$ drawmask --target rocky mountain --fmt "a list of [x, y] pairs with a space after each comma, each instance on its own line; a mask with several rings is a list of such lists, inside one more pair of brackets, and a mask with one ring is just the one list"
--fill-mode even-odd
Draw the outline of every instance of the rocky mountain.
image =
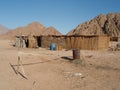
[[29, 24], [28, 25], [23, 27], [19, 27], [14, 30], [10, 30], [6, 33], [0, 36], [0, 38], [5, 39], [11, 39], [15, 37], [17, 35], [30, 35], [30, 34], [38, 36], [39, 35], [49, 35], [47, 34], [51, 35], [55, 35], [53, 34], [60, 35], [62, 34], [55, 29], [56, 28], [50, 27], [47, 28], [41, 24], [37, 22], [34, 22]]
[[120, 35], [120, 13], [111, 13], [106, 15], [102, 14], [101, 14], [97, 16], [91, 20], [86, 22], [79, 25], [73, 30], [67, 33], [69, 34], [66, 35], [101, 35], [105, 34], [110, 35], [113, 37], [116, 37]]
[[2, 34], [8, 31], [9, 29], [2, 25], [0, 25], [0, 34]]
[[43, 30], [45, 31], [41, 34], [46, 35], [62, 35], [60, 32], [53, 27], [52, 26], [47, 28], [45, 29], [47, 30]]

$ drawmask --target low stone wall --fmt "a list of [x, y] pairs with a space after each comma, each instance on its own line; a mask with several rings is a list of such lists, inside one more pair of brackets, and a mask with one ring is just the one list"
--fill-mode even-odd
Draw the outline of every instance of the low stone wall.
[[45, 48], [49, 48], [51, 43], [53, 43], [57, 46], [62, 46], [60, 47], [64, 48], [66, 47], [65, 38], [66, 37], [60, 36], [41, 36], [41, 47]]

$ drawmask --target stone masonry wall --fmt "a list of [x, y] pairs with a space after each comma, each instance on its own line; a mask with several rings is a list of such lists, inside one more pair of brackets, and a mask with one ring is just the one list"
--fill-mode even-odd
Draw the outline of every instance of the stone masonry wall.
[[41, 47], [45, 48], [49, 48], [51, 43], [54, 43], [57, 47], [58, 45], [61, 46], [63, 48], [67, 47], [66, 46], [65, 41], [65, 37], [59, 36], [42, 36], [41, 39]]

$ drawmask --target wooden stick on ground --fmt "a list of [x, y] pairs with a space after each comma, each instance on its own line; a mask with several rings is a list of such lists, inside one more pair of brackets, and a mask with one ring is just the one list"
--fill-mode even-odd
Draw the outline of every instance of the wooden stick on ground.
[[22, 73], [24, 76], [24, 77], [28, 78], [27, 77], [24, 70], [23, 65], [21, 60], [20, 59], [20, 64], [22, 72]]
[[[24, 70], [22, 62], [20, 59], [20, 56], [18, 52], [18, 60], [17, 71], [16, 69], [17, 74], [19, 74], [23, 77], [27, 79], [27, 77]], [[22, 74], [20, 71], [20, 66], [21, 68]]]
[[9, 63], [15, 73], [15, 74], [19, 74], [18, 73], [15, 69], [13, 65], [10, 63]]
[[31, 86], [30, 90], [34, 90], [34, 86], [36, 82], [34, 81], [32, 84], [32, 88]]
[[18, 60], [17, 71], [16, 69], [17, 73], [18, 75], [20, 63], [20, 56], [18, 56]]

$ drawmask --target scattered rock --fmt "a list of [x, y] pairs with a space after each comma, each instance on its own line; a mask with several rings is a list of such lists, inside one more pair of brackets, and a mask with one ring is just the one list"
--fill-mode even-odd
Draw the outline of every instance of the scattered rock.
[[85, 65], [85, 60], [81, 60], [75, 59], [77, 60], [72, 60], [72, 63], [76, 65], [86, 66]]
[[116, 46], [115, 50], [118, 51], [120, 51], [120, 44], [119, 42]]
[[116, 47], [120, 49], [120, 44], [119, 42], [116, 46]]

